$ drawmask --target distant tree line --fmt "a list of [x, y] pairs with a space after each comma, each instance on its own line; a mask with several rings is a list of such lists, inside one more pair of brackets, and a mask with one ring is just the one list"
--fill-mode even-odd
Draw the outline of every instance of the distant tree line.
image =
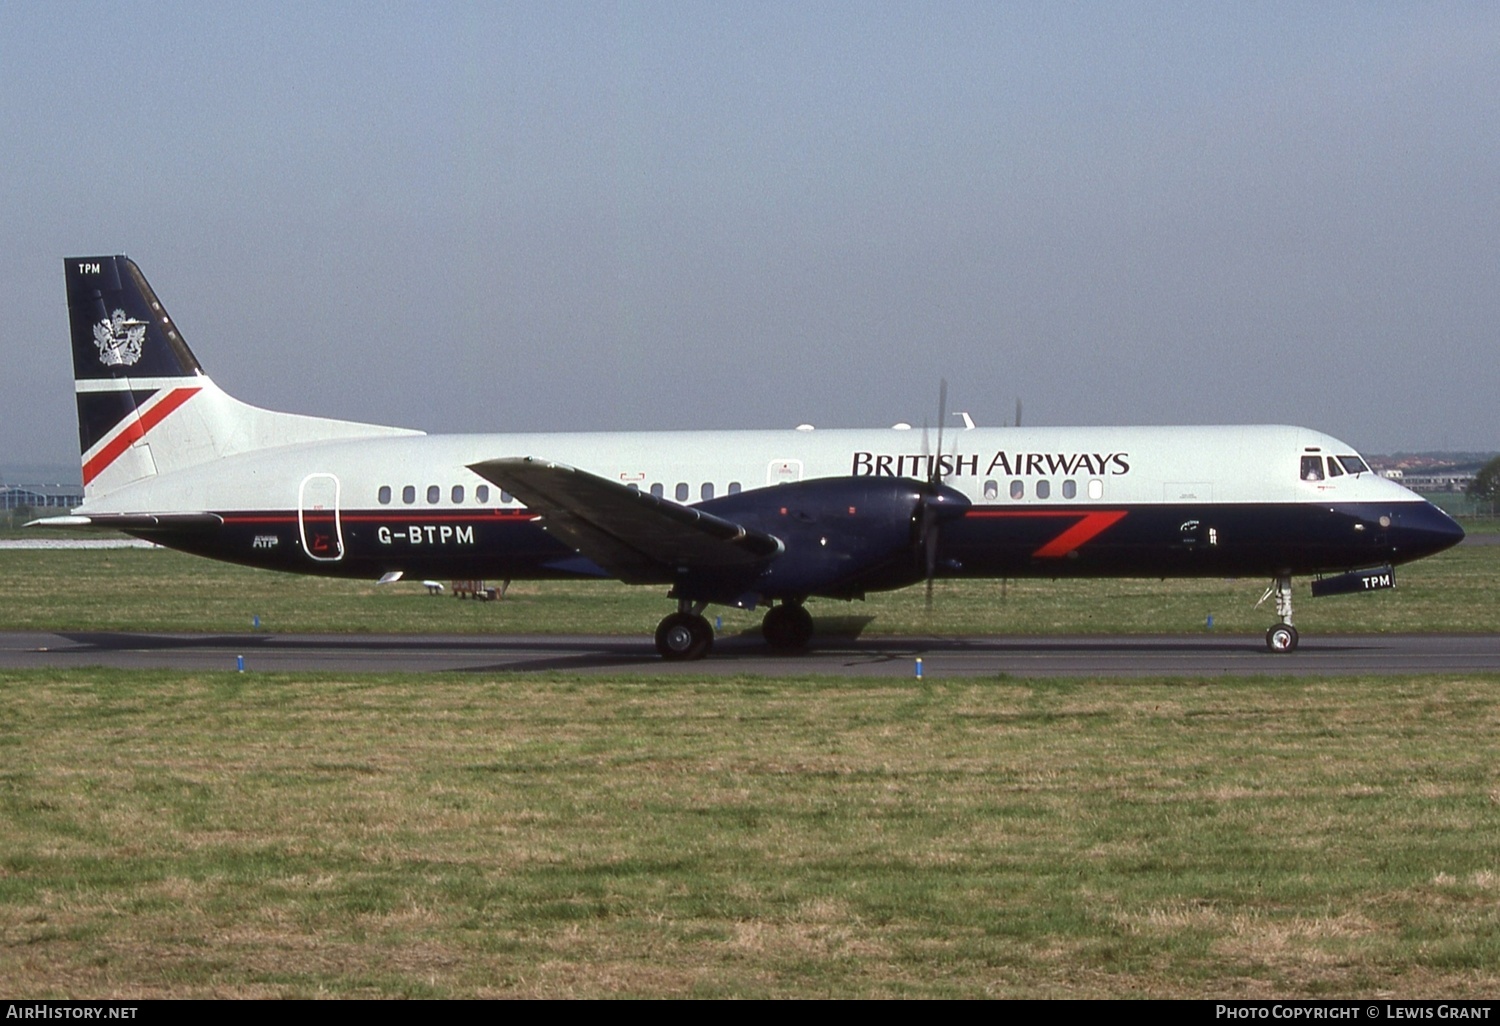
[[1467, 494], [1474, 502], [1477, 509], [1486, 510], [1491, 515], [1495, 515], [1500, 504], [1500, 456], [1496, 456], [1483, 466], [1478, 472], [1467, 488]]

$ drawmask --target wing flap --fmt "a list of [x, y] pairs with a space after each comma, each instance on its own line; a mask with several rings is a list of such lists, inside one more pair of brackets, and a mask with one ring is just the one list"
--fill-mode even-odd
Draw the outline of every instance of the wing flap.
[[699, 509], [661, 499], [569, 466], [528, 457], [487, 460], [468, 466], [475, 473], [519, 498], [528, 508], [540, 514], [543, 527], [618, 578], [630, 583], [661, 583], [673, 581], [684, 569], [698, 570], [749, 567], [768, 561], [782, 551], [782, 543], [772, 535], [734, 523]]

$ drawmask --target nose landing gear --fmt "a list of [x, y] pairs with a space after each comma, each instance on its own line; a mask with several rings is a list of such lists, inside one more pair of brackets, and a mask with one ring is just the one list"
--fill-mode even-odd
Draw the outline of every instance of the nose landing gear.
[[1269, 628], [1266, 635], [1266, 643], [1269, 650], [1274, 653], [1288, 653], [1296, 649], [1299, 638], [1297, 630], [1290, 624], [1282, 623]]
[[1278, 575], [1257, 604], [1257, 607], [1274, 595], [1279, 622], [1268, 629], [1266, 633], [1266, 645], [1270, 652], [1280, 654], [1290, 653], [1297, 648], [1299, 640], [1298, 632], [1292, 624], [1292, 584], [1290, 575]]

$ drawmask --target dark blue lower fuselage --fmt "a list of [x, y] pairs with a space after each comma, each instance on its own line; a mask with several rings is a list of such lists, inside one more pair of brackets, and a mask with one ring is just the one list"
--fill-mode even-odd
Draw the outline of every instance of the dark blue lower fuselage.
[[[1445, 549], [1461, 540], [1464, 532], [1449, 516], [1427, 502], [1380, 504], [1212, 504], [977, 506], [943, 528], [936, 571], [940, 577], [1203, 577], [1325, 574], [1386, 563], [1405, 563]], [[512, 509], [465, 511], [376, 509], [342, 511], [336, 519], [327, 512], [220, 512], [217, 524], [135, 530], [133, 534], [190, 553], [273, 570], [372, 579], [393, 571], [420, 578], [550, 579], [609, 576], [549, 534], [529, 512]], [[897, 588], [922, 580], [923, 567], [897, 559], [863, 582], [859, 591]]]

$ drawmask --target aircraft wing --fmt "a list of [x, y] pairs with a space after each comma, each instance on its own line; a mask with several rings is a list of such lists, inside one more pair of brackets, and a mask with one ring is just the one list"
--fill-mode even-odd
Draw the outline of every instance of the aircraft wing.
[[529, 457], [496, 459], [469, 465], [469, 469], [519, 498], [528, 508], [540, 514], [544, 528], [626, 583], [672, 582], [681, 569], [749, 567], [766, 561], [782, 551], [782, 543], [772, 535], [737, 524], [704, 511], [653, 496], [566, 465]]

